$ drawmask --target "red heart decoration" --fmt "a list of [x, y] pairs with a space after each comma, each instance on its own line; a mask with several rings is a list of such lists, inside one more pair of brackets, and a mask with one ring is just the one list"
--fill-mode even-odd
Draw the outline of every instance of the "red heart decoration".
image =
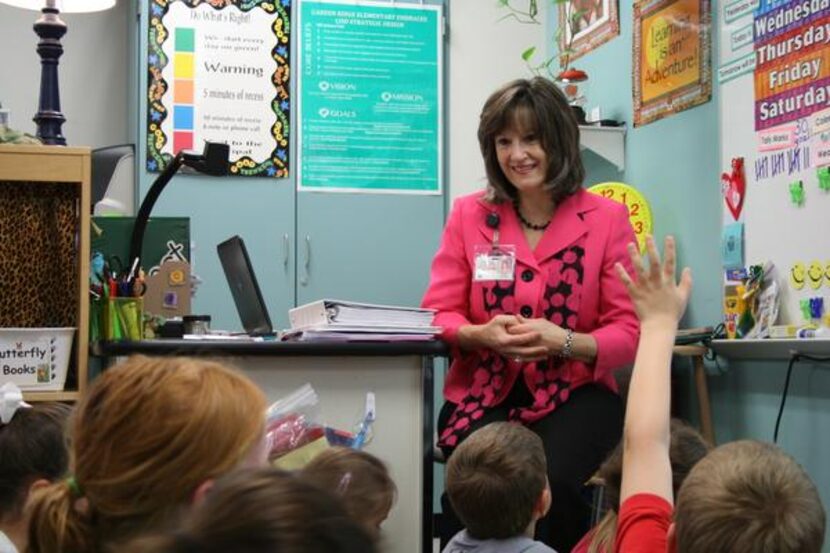
[[735, 221], [739, 219], [744, 202], [746, 189], [743, 167], [743, 158], [734, 158], [732, 161], [732, 174], [722, 173], [721, 177], [722, 191], [727, 206]]

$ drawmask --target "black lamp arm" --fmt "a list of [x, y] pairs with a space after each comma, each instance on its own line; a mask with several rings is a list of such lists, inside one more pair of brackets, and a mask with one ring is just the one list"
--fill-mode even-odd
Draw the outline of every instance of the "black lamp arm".
[[140, 267], [140, 258], [142, 250], [144, 235], [151, 211], [164, 188], [177, 172], [183, 164], [184, 156], [183, 151], [179, 151], [170, 163], [168, 163], [161, 174], [156, 179], [141, 204], [135, 220], [131, 236], [129, 257], [130, 267]]
[[140, 260], [146, 227], [153, 207], [164, 188], [182, 166], [186, 165], [200, 173], [213, 176], [222, 176], [227, 174], [230, 149], [228, 144], [213, 142], [206, 142], [202, 154], [184, 150], [180, 150], [156, 179], [142, 202], [136, 217], [131, 237], [129, 258], [130, 266], [137, 270], [140, 266]]

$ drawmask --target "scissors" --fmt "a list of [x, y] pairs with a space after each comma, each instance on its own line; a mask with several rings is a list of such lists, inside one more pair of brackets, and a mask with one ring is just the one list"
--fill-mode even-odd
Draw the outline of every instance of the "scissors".
[[118, 284], [118, 293], [119, 297], [139, 297], [144, 295], [147, 289], [146, 284], [142, 277], [137, 277], [131, 280], [121, 280]]

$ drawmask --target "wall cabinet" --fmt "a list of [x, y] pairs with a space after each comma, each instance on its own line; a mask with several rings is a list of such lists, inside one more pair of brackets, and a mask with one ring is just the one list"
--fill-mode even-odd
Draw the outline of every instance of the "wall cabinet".
[[[430, 263], [439, 241], [444, 219], [444, 200], [442, 196], [353, 195], [297, 192], [289, 181], [179, 175], [170, 183], [154, 209], [154, 215], [190, 216], [194, 272], [204, 281], [199, 287], [193, 306], [194, 313], [213, 315], [213, 328], [240, 329], [240, 323], [215, 248], [217, 244], [236, 233], [245, 241], [275, 329], [288, 327], [287, 312], [291, 307], [325, 297], [390, 304], [417, 305], [427, 285]], [[154, 175], [142, 175], [142, 193], [147, 191]]]
[[[212, 315], [212, 328], [237, 330], [241, 327], [226, 280], [215, 250], [217, 244], [236, 233], [245, 241], [275, 329], [288, 327], [287, 309], [316, 299], [330, 298], [417, 306], [427, 285], [431, 259], [437, 247], [444, 222], [445, 200], [443, 195], [430, 196], [297, 192], [294, 171], [298, 167], [296, 133], [291, 133], [291, 178], [282, 180], [260, 178], [177, 175], [167, 186], [154, 208], [153, 215], [188, 216], [191, 222], [193, 272], [203, 279], [192, 305], [193, 313]], [[140, 93], [137, 108], [137, 178], [139, 199], [147, 193], [156, 175], [145, 171], [147, 94]], [[138, 89], [147, 91], [147, 3], [141, 2], [141, 18], [136, 27]], [[296, 80], [291, 78], [292, 105], [296, 105]], [[297, 52], [297, 32], [291, 36], [291, 53]], [[291, 111], [291, 129], [297, 129], [297, 112]]]

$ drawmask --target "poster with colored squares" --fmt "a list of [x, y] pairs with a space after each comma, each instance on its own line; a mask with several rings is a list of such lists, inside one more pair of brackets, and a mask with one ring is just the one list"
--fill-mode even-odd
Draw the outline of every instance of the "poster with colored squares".
[[289, 90], [290, 0], [150, 0], [148, 34], [147, 149], [146, 170], [159, 173], [180, 150], [201, 150], [205, 141], [222, 142], [230, 145], [229, 175], [286, 178], [289, 170], [289, 127], [290, 105]]

